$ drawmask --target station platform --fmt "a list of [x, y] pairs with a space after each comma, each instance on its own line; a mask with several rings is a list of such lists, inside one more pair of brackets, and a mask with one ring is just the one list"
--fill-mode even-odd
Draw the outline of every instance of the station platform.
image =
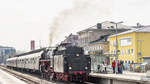
[[21, 79], [18, 79], [15, 77], [4, 71], [0, 69], [0, 84], [28, 84], [26, 83], [25, 82], [20, 80]]
[[[127, 84], [125, 83], [123, 83], [124, 82], [128, 82], [128, 84], [129, 82], [133, 82], [131, 84], [137, 84], [137, 83], [142, 84], [150, 84], [150, 81], [149, 82], [150, 79], [146, 77], [146, 73], [138, 73], [126, 71], [124, 71], [123, 74], [112, 74], [114, 73], [110, 74], [96, 73], [90, 73], [90, 76], [93, 77], [94, 77], [107, 80], [112, 81], [113, 80], [117, 81], [115, 80], [120, 81], [124, 81], [122, 83], [123, 84]], [[106, 83], [106, 84], [110, 84], [109, 83]], [[111, 84], [112, 84], [114, 83], [110, 83]], [[148, 81], [149, 83], [147, 83]]]

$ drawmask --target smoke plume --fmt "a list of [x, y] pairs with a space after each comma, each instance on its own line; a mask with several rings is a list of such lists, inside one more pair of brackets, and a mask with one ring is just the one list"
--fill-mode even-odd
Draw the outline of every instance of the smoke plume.
[[94, 25], [99, 22], [107, 20], [112, 13], [112, 1], [114, 0], [73, 0], [73, 7], [70, 9], [65, 10], [61, 12], [58, 16], [54, 18], [52, 24], [51, 22], [50, 31], [50, 46], [62, 41], [63, 40], [65, 39], [63, 38], [71, 33], [74, 33], [89, 27]]

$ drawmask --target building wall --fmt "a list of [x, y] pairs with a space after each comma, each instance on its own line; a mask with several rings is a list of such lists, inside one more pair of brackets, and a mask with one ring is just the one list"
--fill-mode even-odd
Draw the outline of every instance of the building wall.
[[[137, 55], [138, 57], [138, 61], [139, 63], [144, 61], [143, 58], [149, 58], [150, 56], [150, 50], [149, 52], [150, 48], [150, 38], [149, 40], [150, 36], [150, 33], [146, 32], [148, 33], [144, 32], [137, 32], [136, 35], [136, 44], [135, 44], [137, 49], [136, 50]], [[141, 61], [140, 58], [140, 57], [142, 57]], [[139, 54], [141, 51], [141, 55]]]
[[[102, 28], [105, 29], [115, 29], [116, 27], [116, 25], [112, 23], [110, 22], [112, 21], [107, 21], [100, 23], [102, 24]], [[122, 29], [123, 28], [128, 29], [130, 27], [122, 24], [119, 24], [117, 25], [118, 29]]]
[[[130, 63], [128, 62], [133, 63], [131, 62], [135, 63], [139, 63], [143, 62], [143, 57], [149, 57], [150, 55], [149, 48], [150, 50], [150, 41], [149, 36], [150, 38], [150, 33], [144, 33], [140, 32], [142, 33], [138, 32], [140, 33], [134, 32], [130, 33], [121, 35], [118, 36], [118, 50], [120, 50], [118, 58], [119, 60], [123, 60], [125, 62]], [[109, 38], [110, 44], [110, 49], [109, 51], [112, 57], [111, 61], [112, 60], [113, 60], [116, 55], [116, 36], [111, 37]], [[131, 38], [131, 44], [130, 41], [127, 43], [125, 41], [123, 45], [121, 45], [121, 40], [124, 39], [129, 39], [127, 38]], [[140, 53], [141, 51], [141, 55]], [[123, 44], [123, 41], [122, 42]], [[128, 45], [125, 45], [126, 44]]]
[[67, 37], [66, 38], [63, 42], [62, 40], [62, 43], [70, 43], [74, 46], [78, 46], [78, 35], [73, 35], [71, 34]]
[[[118, 58], [119, 60], [123, 60], [125, 63], [125, 61], [128, 62], [132, 62], [133, 60], [134, 64], [136, 62], [135, 49], [135, 34], [133, 33], [129, 33], [131, 34], [122, 35], [118, 36], [118, 51], [119, 49], [120, 53], [118, 53]], [[112, 37], [109, 38], [110, 44], [110, 54], [111, 54], [113, 58], [110, 60], [113, 60], [116, 55], [116, 36]], [[120, 44], [121, 42], [120, 41], [121, 39], [125, 39], [126, 38], [131, 38], [131, 42], [133, 42], [131, 44], [126, 46], [124, 45], [121, 46]], [[133, 52], [130, 51], [133, 50]]]
[[15, 55], [16, 51], [14, 48], [10, 47], [2, 47], [1, 45], [0, 50], [0, 63], [5, 63], [7, 58], [13, 57]]
[[[92, 29], [90, 30], [78, 33], [79, 38], [79, 42], [78, 40], [79, 44], [78, 42], [79, 46], [84, 47], [85, 50], [89, 49], [88, 48], [88, 43], [92, 41], [94, 41], [100, 38], [100, 36], [107, 35], [107, 34], [111, 35], [116, 33], [116, 30], [114, 29]], [[121, 32], [127, 31], [127, 29], [118, 29], [118, 33]]]
[[102, 64], [103, 62], [108, 63], [109, 61], [109, 59], [106, 53], [105, 55], [105, 53], [109, 52], [109, 42], [98, 41], [100, 42], [96, 42], [89, 44], [90, 51], [89, 55], [90, 53], [91, 59], [91, 70], [95, 72], [97, 72], [97, 66]]
[[80, 43], [78, 43], [80, 47], [84, 47], [84, 50], [88, 50], [89, 48], [88, 49], [89, 42], [99, 39], [99, 37], [104, 33], [100, 33], [102, 32], [98, 30], [98, 31], [87, 32], [89, 31], [85, 32], [79, 33], [79, 41], [78, 42]]
[[100, 51], [98, 52], [103, 51], [101, 52], [105, 53], [109, 52], [109, 42], [99, 42], [95, 43], [89, 44], [89, 47], [92, 53], [93, 50], [93, 52], [96, 51]]

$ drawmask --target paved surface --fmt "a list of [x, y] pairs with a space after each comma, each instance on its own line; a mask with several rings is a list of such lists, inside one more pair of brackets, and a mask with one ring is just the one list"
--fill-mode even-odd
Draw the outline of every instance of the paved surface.
[[12, 75], [11, 75], [4, 70], [8, 70], [15, 74], [17, 74], [21, 76], [25, 76], [23, 77], [28, 78], [32, 80], [36, 81], [40, 84], [77, 84], [75, 83], [69, 83], [65, 82], [53, 81], [48, 81], [44, 80], [41, 78], [34, 76], [29, 75], [31, 74], [22, 73], [12, 70], [4, 68], [5, 67], [0, 67], [0, 84], [27, 84], [29, 83], [24, 83], [26, 82], [19, 80], [21, 79], [18, 79]]
[[128, 75], [141, 76], [146, 76], [146, 73], [140, 73], [136, 72], [124, 71], [123, 73], [124, 75]]
[[96, 77], [103, 78], [114, 79], [127, 81], [140, 82], [144, 82], [150, 80], [150, 79], [146, 78], [146, 73], [138, 73], [126, 71], [124, 71], [123, 74], [109, 74], [95, 73], [90, 73], [91, 76]]
[[0, 84], [28, 84], [26, 83], [25, 82], [20, 80], [15, 77], [14, 77], [6, 72], [1, 70], [0, 71]]

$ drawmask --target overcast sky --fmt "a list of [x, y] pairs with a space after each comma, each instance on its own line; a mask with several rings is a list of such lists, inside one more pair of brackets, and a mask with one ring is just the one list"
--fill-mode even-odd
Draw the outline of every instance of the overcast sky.
[[[70, 10], [73, 8], [79, 6], [76, 4], [80, 4], [80, 1], [81, 1], [83, 4], [85, 0], [35, 0], [0, 0], [0, 45], [5, 46], [15, 47], [18, 50], [29, 50], [30, 48], [30, 40], [35, 40], [36, 42], [36, 46], [39, 47], [39, 42], [41, 39], [41, 45], [44, 46], [48, 46], [49, 44], [49, 38], [50, 28], [52, 24], [54, 18], [59, 16], [62, 12], [66, 10]], [[75, 32], [78, 30], [84, 29], [83, 27], [87, 28], [85, 27], [87, 26], [82, 26], [82, 24], [86, 25], [87, 24], [91, 23], [90, 25], [96, 24], [97, 22], [106, 21], [104, 20], [111, 21], [109, 20], [116, 21], [124, 21], [125, 26], [126, 25], [134, 25], [138, 22], [139, 22], [144, 25], [149, 25], [150, 23], [150, 12], [148, 11], [150, 8], [150, 0], [98, 0], [88, 0], [86, 1], [92, 1], [88, 3], [90, 3], [94, 2], [98, 1], [97, 6], [94, 7], [100, 7], [100, 10], [94, 10], [95, 9], [91, 4], [90, 4], [89, 8], [91, 7], [90, 11], [91, 10], [94, 14], [93, 15], [94, 20], [93, 18], [90, 22], [90, 20], [92, 16], [90, 17], [88, 22], [87, 23], [85, 18], [85, 20], [81, 20], [84, 15], [86, 15], [87, 20], [88, 18], [88, 13], [86, 14], [82, 13], [83, 15], [82, 17], [77, 14], [73, 16], [77, 18], [71, 18], [71, 20], [75, 19], [74, 24], [75, 24], [77, 29], [69, 30], [67, 32], [68, 34], [62, 35], [61, 38], [70, 33]], [[99, 11], [103, 11], [103, 15], [95, 14]], [[74, 27], [74, 25], [67, 22], [65, 24], [70, 24], [69, 28], [70, 27]], [[62, 27], [64, 34], [66, 30], [66, 29]], [[94, 15], [99, 17], [98, 18], [94, 18]], [[61, 40], [57, 39], [59, 41], [63, 40], [61, 39]], [[93, 10], [92, 11], [92, 6], [93, 8]], [[77, 11], [77, 12], [81, 13], [78, 11]], [[109, 10], [107, 11], [104, 10]], [[110, 13], [108, 14], [105, 13]], [[63, 26], [66, 27], [68, 26]]]

